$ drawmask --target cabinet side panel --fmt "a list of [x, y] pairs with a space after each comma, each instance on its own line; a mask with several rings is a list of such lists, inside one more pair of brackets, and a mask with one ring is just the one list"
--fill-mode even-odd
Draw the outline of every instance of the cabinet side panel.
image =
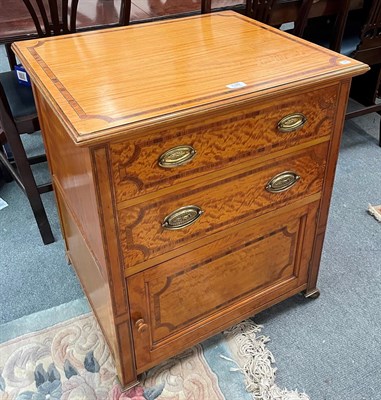
[[[90, 157], [88, 149], [75, 146], [68, 134], [65, 131], [59, 119], [54, 113], [49, 105], [36, 89], [35, 95], [42, 132], [47, 153], [50, 170], [54, 179], [56, 184], [60, 185], [62, 189], [63, 199], [69, 206], [80, 229], [88, 245], [102, 267], [105, 268], [105, 259], [99, 222], [92, 170]], [[104, 268], [104, 275], [106, 278], [106, 272]]]
[[103, 278], [98, 265], [88, 248], [70, 212], [63, 201], [61, 192], [59, 189], [56, 194], [58, 198], [63, 227], [65, 232], [70, 258], [74, 266], [82, 284], [84, 290], [106, 338], [113, 354], [117, 354], [116, 343], [116, 335], [113, 320], [112, 306], [109, 287], [107, 281]]
[[324, 240], [333, 186], [340, 145], [345, 119], [344, 118], [347, 106], [351, 80], [345, 80], [340, 83], [339, 98], [335, 120], [334, 123], [334, 131], [331, 140], [328, 152], [327, 165], [324, 181], [324, 185], [318, 218], [317, 235], [316, 235], [314, 248], [309, 275], [308, 287], [306, 293], [308, 295], [315, 292], [316, 288], [320, 263]]
[[123, 272], [119, 278], [119, 260], [112, 257], [118, 254], [116, 242], [117, 234], [109, 227], [113, 225], [112, 189], [109, 185], [107, 159], [103, 158], [103, 149], [96, 154], [102, 155], [97, 158], [92, 156], [92, 152], [89, 148], [75, 146], [59, 120], [43, 97], [36, 90], [35, 95], [49, 163], [56, 195], [63, 233], [65, 239], [67, 251], [94, 311], [114, 357], [118, 375], [123, 386], [127, 387], [137, 383], [131, 340], [129, 316], [125, 294]]
[[113, 309], [118, 333], [119, 358], [117, 361], [121, 367], [119, 375], [122, 384], [126, 387], [136, 384], [137, 380], [134, 355], [130, 322], [130, 317], [126, 284], [124, 278], [123, 268], [121, 262], [120, 250], [117, 238], [119, 237], [112, 178], [110, 176], [110, 163], [108, 146], [100, 146], [92, 149], [92, 158], [94, 174], [97, 184], [97, 196], [98, 200], [100, 217], [102, 222], [104, 245], [106, 256], [109, 280], [109, 285], [112, 296]]

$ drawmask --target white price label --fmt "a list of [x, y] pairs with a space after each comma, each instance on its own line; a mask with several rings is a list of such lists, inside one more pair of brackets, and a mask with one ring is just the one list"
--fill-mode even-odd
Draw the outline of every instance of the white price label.
[[242, 88], [246, 86], [247, 86], [247, 84], [243, 82], [236, 82], [234, 83], [233, 83], [226, 85], [227, 88], [232, 89], [237, 89]]
[[21, 80], [25, 82], [28, 82], [27, 74], [25, 72], [17, 70], [17, 75], [19, 80]]

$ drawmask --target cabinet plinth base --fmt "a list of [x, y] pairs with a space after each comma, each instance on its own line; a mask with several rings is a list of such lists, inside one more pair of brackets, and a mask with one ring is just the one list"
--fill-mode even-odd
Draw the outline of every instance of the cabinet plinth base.
[[304, 297], [308, 299], [316, 299], [320, 296], [320, 292], [319, 289], [315, 288], [314, 289], [308, 290], [307, 290], [304, 292], [303, 293]]
[[121, 381], [118, 379], [120, 384], [122, 388], [122, 392], [124, 393], [136, 386], [140, 384], [142, 381], [142, 379], [139, 379], [140, 377], [139, 375], [137, 380], [130, 382], [126, 383], [128, 384], [123, 385]]

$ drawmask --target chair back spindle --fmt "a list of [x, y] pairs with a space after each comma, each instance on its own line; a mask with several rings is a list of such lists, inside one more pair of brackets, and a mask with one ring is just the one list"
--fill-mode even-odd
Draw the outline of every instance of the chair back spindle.
[[211, 0], [201, 0], [201, 13], [203, 14], [210, 13], [211, 11]]
[[121, 1], [120, 10], [119, 25], [123, 26], [128, 25], [129, 25], [131, 16], [131, 0], [123, 0]]
[[[335, 20], [332, 31], [330, 35], [329, 44], [329, 48], [337, 52], [340, 52], [341, 45], [345, 29], [349, 11], [350, 5], [350, 0], [331, 0], [335, 5], [337, 10], [334, 16]], [[317, 0], [303, 0], [299, 10], [298, 17], [295, 23], [293, 34], [297, 36], [302, 37], [308, 22], [309, 17], [311, 8], [316, 1]]]
[[301, 38], [307, 25], [309, 15], [311, 7], [312, 7], [314, 0], [303, 0], [300, 6], [297, 19], [296, 20], [294, 26], [293, 34]]
[[369, 40], [374, 40], [381, 39], [381, 0], [376, 0], [371, 3], [367, 21], [364, 25], [361, 34], [361, 42], [364, 43], [371, 41]]
[[46, 161], [46, 155], [41, 155], [28, 158], [22, 142], [20, 136], [10, 105], [8, 102], [6, 93], [0, 81], [0, 132], [2, 131], [9, 146], [12, 152], [14, 163], [12, 163], [4, 152], [0, 149], [0, 162], [12, 177], [26, 195], [30, 204], [44, 244], [48, 244], [53, 242], [54, 238], [46, 213], [44, 206], [41, 199], [41, 194], [52, 190], [51, 183], [41, 185], [37, 185], [30, 165]]
[[[76, 20], [77, 16], [78, 0], [72, 0], [70, 4], [70, 10], [69, 7], [69, 0], [63, 0], [60, 1], [56, 0], [23, 0], [23, 1], [29, 12], [33, 20], [39, 37], [56, 36], [58, 35], [72, 33], [76, 31]], [[46, 1], [48, 4], [46, 7]]]
[[246, 5], [246, 15], [254, 19], [264, 23], [269, 23], [274, 4], [276, 0], [247, 0]]
[[364, 11], [360, 30], [354, 33], [358, 41], [358, 45], [351, 55], [352, 57], [370, 65], [376, 65], [381, 64], [381, 0], [364, 0]]
[[340, 4], [340, 8], [337, 14], [336, 19], [335, 27], [330, 44], [330, 49], [340, 53], [341, 49], [341, 46], [347, 22], [350, 6], [350, 0], [341, 0]]

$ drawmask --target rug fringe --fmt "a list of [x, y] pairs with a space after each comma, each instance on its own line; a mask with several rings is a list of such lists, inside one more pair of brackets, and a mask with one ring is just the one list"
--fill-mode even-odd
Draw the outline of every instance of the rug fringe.
[[368, 204], [368, 211], [370, 215], [374, 216], [374, 217], [377, 221], [381, 222], [381, 205], [375, 206], [370, 205], [372, 204]]
[[239, 371], [245, 376], [246, 390], [252, 394], [255, 400], [310, 400], [306, 394], [279, 388], [275, 383], [275, 375], [276, 369], [271, 366], [275, 361], [274, 357], [271, 352], [267, 349], [266, 344], [271, 339], [263, 335], [256, 336], [261, 331], [262, 327], [249, 320], [246, 320], [224, 332], [228, 337], [232, 337], [237, 345], [241, 356], [244, 361], [244, 365], [242, 367], [236, 362], [224, 356], [220, 356], [224, 359], [234, 362], [238, 367], [231, 370]]

